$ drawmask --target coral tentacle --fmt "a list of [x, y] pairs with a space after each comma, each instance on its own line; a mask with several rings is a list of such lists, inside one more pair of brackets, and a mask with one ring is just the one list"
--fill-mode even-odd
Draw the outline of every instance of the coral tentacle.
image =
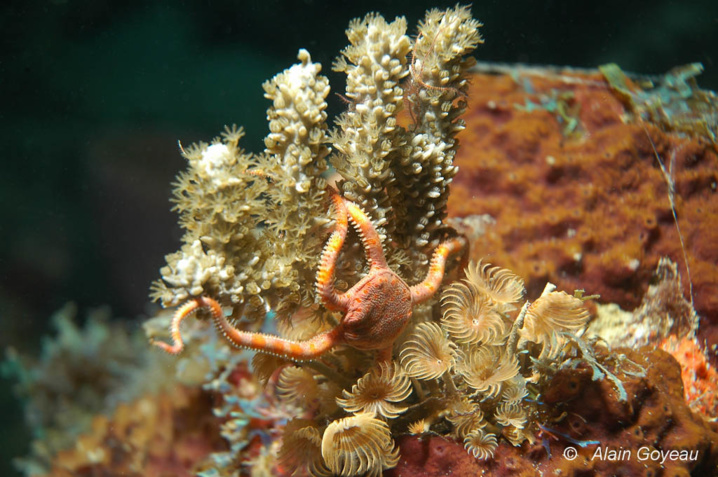
[[465, 244], [465, 239], [457, 237], [444, 241], [435, 249], [426, 278], [422, 282], [410, 287], [413, 304], [421, 303], [431, 298], [438, 289], [441, 284], [444, 274], [446, 262], [448, 256], [464, 248]]

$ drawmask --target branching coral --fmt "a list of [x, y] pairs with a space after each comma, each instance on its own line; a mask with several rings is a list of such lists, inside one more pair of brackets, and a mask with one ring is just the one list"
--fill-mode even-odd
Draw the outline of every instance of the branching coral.
[[[431, 11], [419, 28], [419, 38], [412, 49], [403, 17], [389, 23], [376, 13], [351, 23], [347, 33], [351, 44], [333, 67], [347, 74], [348, 110], [337, 119], [337, 128], [328, 135], [325, 98], [329, 91], [327, 79], [319, 74], [321, 68], [304, 49], [299, 52], [300, 62], [264, 84], [266, 96], [274, 102], [268, 112], [270, 130], [263, 155], [246, 153], [238, 145], [243, 129], [231, 128], [210, 144], [200, 143], [182, 150], [190, 166], [177, 180], [174, 200], [185, 232], [182, 250], [167, 256], [167, 266], [161, 270], [162, 278], [153, 285], [153, 296], [169, 307], [200, 295], [216, 297], [222, 304], [233, 307], [233, 316], [256, 319], [272, 307], [285, 319], [302, 307], [310, 307], [317, 300], [312, 287], [301, 285], [312, 283], [321, 241], [328, 233], [325, 180], [327, 141], [335, 147], [330, 161], [342, 178], [339, 185], [344, 196], [360, 205], [374, 221], [383, 243], [399, 245], [387, 249], [390, 263], [403, 263], [407, 282], [420, 280], [428, 270], [430, 253], [446, 235], [448, 227], [443, 224], [450, 181], [457, 169], [452, 164], [458, 144], [454, 135], [464, 127], [459, 118], [466, 106], [455, 98], [466, 93], [466, 71], [473, 60], [466, 56], [479, 44], [478, 25], [465, 6], [443, 12]], [[407, 95], [417, 123], [407, 129], [397, 123]], [[360, 256], [344, 268], [353, 274], [362, 268]], [[405, 91], [401, 81], [411, 75], [410, 88]], [[412, 66], [407, 62], [413, 49]]]
[[[334, 67], [348, 74], [347, 95], [354, 103], [338, 120], [332, 141], [339, 152], [332, 160], [338, 172], [346, 177], [340, 182], [344, 197], [325, 185], [319, 174], [326, 167], [324, 139], [326, 83], [304, 49], [299, 53], [302, 64], [293, 66], [264, 85], [267, 96], [275, 102], [268, 112], [270, 131], [263, 156], [244, 154], [237, 146], [242, 130], [228, 129], [223, 142], [194, 146], [189, 151], [190, 171], [181, 176], [175, 194], [186, 230], [184, 250], [168, 257], [169, 266], [162, 269], [163, 279], [154, 284], [155, 295], [166, 305], [193, 296], [176, 313], [171, 326], [173, 344], [155, 343], [167, 352], [177, 354], [185, 347], [178, 326], [195, 310], [208, 309], [217, 327], [233, 344], [298, 360], [313, 360], [340, 344], [363, 350], [377, 350], [381, 361], [391, 358], [393, 343], [410, 321], [413, 306], [432, 299], [443, 278], [447, 258], [464, 248], [465, 240], [451, 236], [448, 226], [429, 243], [427, 231], [413, 235], [420, 245], [401, 239], [409, 230], [393, 228], [401, 220], [390, 221], [392, 235], [383, 234], [388, 212], [399, 210], [408, 197], [387, 196], [389, 203], [371, 191], [390, 192], [394, 176], [391, 167], [411, 165], [417, 174], [432, 162], [431, 186], [419, 202], [427, 201], [427, 215], [437, 227], [442, 224], [456, 143], [453, 135], [462, 127], [457, 118], [463, 109], [462, 103], [453, 104], [454, 93], [414, 97], [414, 106], [424, 101], [426, 112], [411, 131], [395, 125], [403, 91], [397, 82], [408, 73], [406, 63], [410, 45], [402, 18], [388, 24], [380, 15], [370, 14], [362, 21], [353, 21], [347, 33], [352, 45], [343, 52], [347, 60], [339, 60]], [[437, 55], [430, 72], [439, 74], [446, 67], [451, 91], [465, 88], [465, 70], [470, 62], [462, 58], [478, 44], [478, 23], [471, 18], [468, 8], [458, 7], [443, 14], [432, 10], [420, 28], [420, 38], [430, 32], [434, 46], [422, 56]], [[221, 305], [232, 306], [232, 317], [256, 319], [272, 307], [283, 321], [314, 307], [318, 297], [325, 308], [316, 312], [341, 311], [346, 314], [336, 327], [299, 342], [247, 331], [232, 325], [226, 318]], [[364, 249], [369, 271], [345, 293], [334, 288], [336, 266], [348, 233], [348, 217], [355, 226]], [[323, 229], [309, 226], [324, 215], [317, 210], [327, 190], [335, 208], [336, 224], [318, 263], [315, 295], [307, 291], [308, 273], [316, 264], [316, 239]], [[412, 258], [407, 275], [410, 282], [423, 275], [424, 280], [411, 286], [390, 267], [382, 241], [390, 237], [397, 246], [390, 255]], [[365, 263], [356, 255], [344, 266], [355, 274]], [[430, 262], [421, 256], [426, 244], [434, 248]], [[375, 222], [361, 204], [374, 214]]]
[[[435, 247], [443, 234], [448, 187], [457, 170], [452, 162], [459, 144], [454, 136], [465, 127], [459, 117], [465, 109], [465, 101], [456, 99], [466, 94], [467, 79], [466, 72], [475, 60], [468, 56], [481, 41], [478, 31], [479, 22], [471, 18], [469, 7], [458, 7], [444, 11], [431, 10], [419, 27], [419, 33], [413, 47], [405, 34], [406, 22], [400, 18], [388, 25], [379, 15], [369, 15], [362, 21], [354, 21], [347, 32], [352, 45], [343, 52], [345, 58], [338, 60], [334, 68], [347, 73], [347, 97], [357, 104], [338, 120], [340, 131], [333, 142], [339, 153], [331, 161], [343, 178], [341, 188], [349, 198], [358, 202], [376, 219], [387, 239], [395, 241], [410, 258], [410, 280], [418, 280], [428, 263], [431, 249]], [[414, 123], [407, 130], [397, 124], [398, 115], [406, 99]], [[408, 76], [408, 82], [402, 86], [398, 82]], [[412, 61], [407, 65], [407, 56], [410, 52]]]
[[419, 29], [412, 53], [411, 76], [406, 92], [410, 112], [415, 124], [400, 161], [401, 167], [397, 174], [398, 187], [402, 196], [406, 195], [416, 200], [405, 201], [394, 206], [399, 223], [404, 225], [400, 229], [399, 241], [408, 245], [414, 256], [423, 261], [427, 260], [427, 252], [440, 236], [449, 194], [449, 184], [458, 170], [452, 163], [459, 145], [455, 135], [464, 128], [464, 122], [458, 117], [466, 110], [466, 103], [463, 99], [466, 95], [468, 83], [465, 71], [475, 63], [473, 57], [466, 57], [482, 40], [477, 29], [482, 25], [471, 17], [469, 7], [458, 7], [446, 11], [434, 10], [428, 12]]
[[329, 91], [327, 79], [319, 74], [320, 65], [313, 63], [305, 49], [299, 52], [300, 62], [263, 85], [268, 97], [274, 101], [268, 112], [271, 132], [265, 141], [267, 148], [263, 155], [246, 154], [238, 145], [243, 129], [229, 128], [211, 144], [199, 143], [182, 150], [190, 168], [179, 176], [175, 185], [174, 207], [180, 214], [180, 224], [185, 230], [182, 250], [167, 256], [167, 266], [161, 270], [162, 278], [153, 285], [153, 297], [172, 307], [193, 296], [204, 295], [216, 296], [237, 307], [238, 316], [262, 317], [270, 305], [279, 310], [293, 310], [301, 303], [309, 304], [313, 300], [310, 289], [299, 286], [302, 280], [311, 282], [318, 259], [314, 250], [320, 246], [318, 231], [326, 224], [324, 199], [326, 183], [321, 175], [326, 168], [326, 103], [324, 99]]
[[[298, 412], [307, 420], [286, 425], [281, 463], [321, 471], [324, 464], [335, 474], [378, 473], [395, 465], [398, 458], [387, 420], [400, 418], [412, 393], [409, 376], [438, 376], [452, 367], [456, 349], [436, 323], [426, 323], [429, 340], [438, 339], [438, 346], [417, 339], [416, 353], [401, 355], [411, 369], [407, 373], [393, 358], [393, 348], [410, 322], [414, 305], [433, 304], [451, 257], [465, 248], [465, 240], [444, 223], [449, 185], [457, 169], [453, 164], [465, 101], [470, 54], [481, 40], [469, 8], [459, 6], [445, 11], [431, 10], [420, 25], [415, 43], [410, 40], [403, 17], [389, 22], [376, 13], [351, 22], [347, 34], [350, 43], [333, 68], [347, 74], [346, 98], [349, 105], [330, 132], [325, 112], [328, 83], [305, 50], [299, 51], [300, 62], [263, 85], [267, 96], [273, 102], [268, 112], [270, 131], [262, 154], [245, 153], [238, 145], [244, 130], [232, 127], [210, 144], [201, 143], [182, 149], [190, 167], [176, 180], [174, 201], [185, 233], [181, 250], [168, 256], [161, 279], [153, 284], [153, 297], [166, 306], [179, 306], [171, 323], [171, 343], [153, 342], [174, 355], [186, 348], [179, 325], [191, 314], [209, 315], [230, 344], [280, 356], [254, 359], [256, 379], [273, 391], [264, 412], [288, 415]], [[228, 419], [223, 428], [233, 452], [241, 452], [247, 444], [249, 414], [242, 399], [221, 390], [225, 396], [217, 413]], [[322, 176], [330, 162], [340, 177], [336, 190]], [[255, 460], [258, 466], [269, 463], [276, 450], [268, 444]], [[269, 324], [268, 315], [277, 319], [280, 336], [258, 333]], [[322, 432], [322, 463], [316, 459], [316, 432]], [[406, 107], [413, 122], [407, 127], [400, 125], [399, 116]], [[376, 351], [376, 361], [366, 360], [365, 351]], [[218, 455], [216, 463], [234, 462], [226, 455]], [[299, 455], [289, 450], [296, 437]], [[293, 367], [282, 357], [302, 363]], [[354, 448], [361, 443], [363, 452], [357, 455]]]
[[402, 129], [398, 127], [396, 115], [402, 107], [404, 92], [400, 83], [408, 74], [407, 59], [411, 46], [406, 30], [406, 20], [400, 17], [390, 24], [378, 14], [369, 14], [362, 20], [356, 19], [351, 22], [347, 34], [351, 45], [342, 51], [342, 56], [334, 63], [334, 71], [347, 73], [346, 95], [356, 106], [343, 113], [337, 121], [339, 128], [333, 138], [333, 144], [339, 153], [332, 158], [332, 163], [346, 181], [342, 188], [348, 197], [360, 203], [368, 212], [373, 214], [381, 232], [388, 226], [394, 227], [389, 193], [385, 187], [395, 181], [395, 174], [391, 166], [406, 141]]

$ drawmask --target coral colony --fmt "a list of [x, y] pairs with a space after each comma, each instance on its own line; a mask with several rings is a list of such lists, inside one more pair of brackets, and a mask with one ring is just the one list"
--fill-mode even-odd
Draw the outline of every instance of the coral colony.
[[[458, 6], [445, 11], [429, 10], [412, 39], [402, 17], [390, 22], [373, 13], [349, 23], [349, 45], [332, 67], [347, 74], [346, 109], [329, 128], [325, 108], [330, 85], [306, 50], [299, 50], [299, 62], [264, 84], [270, 131], [261, 154], [246, 153], [239, 145], [244, 130], [232, 126], [214, 141], [181, 148], [189, 166], [176, 180], [173, 201], [184, 231], [182, 249], [169, 255], [151, 296], [174, 314], [149, 320], [145, 330], [154, 345], [170, 353], [145, 366], [144, 381], [161, 374], [175, 386], [172, 392], [147, 401], [146, 396], [118, 409], [111, 425], [105, 416], [73, 449], [57, 454], [53, 475], [89, 475], [111, 467], [119, 475], [190, 475], [188, 469], [202, 477], [249, 475], [432, 475], [452, 469], [463, 476], [488, 471], [494, 475], [573, 475], [579, 471], [612, 476], [619, 467], [633, 475], [703, 468], [708, 476], [718, 463], [718, 433], [699, 415], [714, 408], [710, 380], [696, 377], [716, 374], [705, 361], [683, 371], [693, 384], [685, 394], [695, 397], [693, 414], [684, 400], [680, 368], [669, 354], [655, 349], [616, 349], [630, 339], [601, 308], [592, 333], [586, 332], [595, 307], [581, 289], [568, 294], [549, 282], [530, 288], [513, 272], [480, 259], [470, 219], [447, 222], [448, 188], [458, 170], [455, 161], [468, 100], [471, 53], [483, 41], [468, 7]], [[650, 343], [651, 329], [666, 331], [658, 338], [694, 336], [698, 321], [691, 305], [683, 297], [676, 264], [664, 262], [661, 281], [648, 293], [643, 311], [626, 322]], [[669, 301], [675, 313], [657, 324], [655, 318]], [[692, 355], [694, 349], [672, 340], [676, 354]], [[563, 125], [562, 134], [573, 135], [579, 123]], [[177, 377], [167, 378], [167, 366], [174, 367]]]
[[[353, 369], [365, 372], [349, 393], [335, 385], [338, 408], [330, 413], [309, 412], [303, 426], [291, 422], [281, 453], [283, 465], [326, 470], [347, 475], [379, 472], [396, 464], [398, 458], [388, 421], [407, 409], [390, 403], [409, 399], [408, 375], [393, 357], [406, 328], [417, 325], [411, 319], [415, 306], [432, 300], [443, 279], [447, 258], [462, 250], [466, 242], [444, 223], [450, 182], [457, 170], [453, 164], [467, 87], [467, 69], [475, 63], [468, 55], [481, 40], [477, 23], [464, 6], [444, 12], [434, 10], [427, 15], [414, 42], [407, 36], [404, 18], [389, 23], [376, 13], [352, 22], [347, 32], [351, 44], [333, 66], [347, 75], [348, 110], [336, 120], [337, 128], [328, 134], [325, 109], [329, 85], [305, 50], [300, 50], [298, 63], [264, 85], [266, 96], [274, 102], [268, 113], [270, 128], [264, 155], [246, 154], [238, 146], [242, 130], [228, 129], [222, 140], [190, 147], [185, 152], [191, 167], [179, 177], [174, 197], [185, 232], [183, 249], [170, 256], [153, 293], [166, 307], [181, 304], [172, 321], [172, 344], [154, 342], [167, 351], [178, 354], [184, 347], [178, 324], [193, 311], [206, 309], [229, 342], [289, 360], [315, 360], [322, 365], [299, 366], [277, 360], [279, 387], [301, 389], [306, 381], [329, 387], [331, 375], [341, 374], [350, 379]], [[258, 329], [271, 311], [278, 329], [287, 332], [287, 338], [241, 330], [227, 321], [223, 307], [241, 327]], [[328, 159], [340, 176], [336, 191], [321, 174], [327, 169], [328, 141], [335, 151]], [[420, 352], [406, 355], [419, 375], [425, 374], [420, 363], [443, 358]], [[319, 396], [307, 394], [292, 397], [297, 405], [309, 406]], [[406, 108], [412, 120], [409, 127], [399, 126], [399, 113]], [[305, 436], [305, 454], [295, 455], [298, 435]], [[424, 343], [418, 334], [416, 344], [443, 350], [442, 343]], [[376, 351], [376, 363], [367, 364], [366, 351]], [[427, 321], [431, 309], [425, 305], [419, 321]], [[356, 235], [348, 236], [348, 218], [356, 228]], [[357, 454], [354, 448], [364, 441], [365, 453]], [[453, 357], [444, 362], [452, 368]]]
[[[466, 7], [428, 13], [412, 43], [402, 18], [389, 23], [376, 13], [351, 23], [347, 35], [351, 43], [333, 69], [347, 73], [348, 110], [336, 120], [336, 129], [328, 133], [325, 110], [329, 85], [305, 50], [300, 50], [298, 63], [263, 86], [273, 105], [269, 110], [270, 130], [264, 155], [247, 154], [237, 146], [243, 131], [233, 128], [211, 144], [196, 144], [183, 151], [191, 166], [177, 180], [174, 199], [185, 231], [183, 249], [167, 257], [168, 264], [154, 287], [154, 297], [167, 306], [179, 306], [172, 321], [172, 344], [153, 342], [170, 353], [180, 353], [185, 345], [178, 326], [191, 312], [207, 312], [230, 343], [271, 355], [254, 357], [255, 372], [276, 385], [281, 405], [298, 407], [301, 417], [287, 421], [276, 451], [279, 467], [317, 473], [377, 475], [397, 464], [400, 455], [391, 435], [394, 428], [415, 434], [437, 432], [459, 438], [475, 458], [490, 459], [501, 437], [518, 446], [536, 432], [536, 388], [555, 361], [581, 359], [603, 376], [611, 376], [619, 393], [625, 394], [620, 381], [601, 365], [578, 336], [590, 318], [581, 298], [548, 288], [538, 300], [514, 314], [524, 294], [522, 281], [510, 272], [484, 263], [469, 264], [465, 279], [447, 287], [441, 296], [443, 315], [438, 323], [433, 314], [438, 297], [447, 259], [464, 249], [466, 242], [444, 223], [450, 181], [458, 169], [453, 165], [467, 92], [467, 69], [475, 63], [469, 55], [481, 41], [477, 22]], [[327, 156], [339, 175], [336, 191], [323, 176]], [[286, 338], [259, 332], [270, 315]], [[408, 126], [401, 126], [400, 111], [408, 111]], [[357, 233], [349, 236], [348, 221], [354, 225]], [[535, 357], [525, 351], [539, 349]]]

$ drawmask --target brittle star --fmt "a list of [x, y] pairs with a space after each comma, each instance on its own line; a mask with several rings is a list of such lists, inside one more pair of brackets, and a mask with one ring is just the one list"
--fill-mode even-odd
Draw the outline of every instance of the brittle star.
[[[199, 308], [208, 308], [217, 327], [233, 345], [280, 356], [299, 361], [316, 359], [336, 346], [343, 344], [362, 350], [376, 350], [380, 361], [391, 360], [392, 345], [411, 319], [413, 306], [431, 298], [439, 287], [444, 275], [446, 260], [453, 253], [464, 248], [465, 240], [459, 237], [447, 239], [435, 248], [426, 278], [420, 283], [410, 286], [388, 266], [379, 235], [365, 212], [356, 204], [340, 196], [335, 190], [330, 188], [329, 192], [336, 211], [336, 227], [326, 244], [322, 254], [316, 281], [316, 289], [325, 307], [330, 310], [344, 312], [344, 316], [334, 328], [305, 341], [293, 341], [270, 335], [239, 330], [228, 322], [219, 303], [215, 299], [204, 296], [193, 298], [180, 307], [173, 316], [171, 327], [172, 345], [161, 342], [152, 343], [172, 354], [180, 353], [184, 347], [179, 328], [181, 321]], [[366, 276], [344, 293], [334, 289], [334, 277], [337, 259], [345, 240], [350, 216], [360, 236], [370, 268]]]

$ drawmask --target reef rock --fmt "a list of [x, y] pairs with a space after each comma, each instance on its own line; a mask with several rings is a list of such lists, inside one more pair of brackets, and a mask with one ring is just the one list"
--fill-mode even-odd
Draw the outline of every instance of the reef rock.
[[627, 393], [627, 401], [621, 401], [615, 387], [607, 380], [592, 381], [589, 367], [559, 371], [544, 394], [545, 403], [551, 405], [552, 412], [544, 416], [546, 423], [534, 444], [526, 442], [521, 447], [513, 447], [502, 440], [492, 459], [480, 461], [469, 456], [458, 442], [436, 436], [426, 437], [407, 436], [399, 441], [402, 459], [397, 466], [386, 474], [392, 476], [478, 475], [495, 476], [528, 476], [551, 475], [574, 476], [592, 475], [605, 476], [657, 476], [718, 475], [718, 425], [708, 422], [700, 415], [692, 412], [684, 400], [680, 366], [667, 352], [645, 348], [636, 351], [625, 349], [615, 350], [625, 360], [629, 360], [644, 369], [645, 373], [618, 374]]
[[[486, 213], [496, 221], [472, 244], [473, 258], [486, 257], [525, 278], [529, 295], [539, 292], [547, 280], [564, 289], [583, 289], [601, 296], [601, 302], [617, 303], [626, 311], [638, 307], [660, 258], [666, 256], [678, 264], [687, 298], [691, 282], [695, 309], [704, 320], [699, 334], [711, 345], [718, 344], [718, 250], [715, 246], [718, 227], [718, 156], [714, 131], [704, 129], [715, 122], [716, 106], [715, 94], [698, 90], [681, 69], [668, 75], [650, 91], [630, 82], [631, 94], [603, 74], [513, 67], [493, 69], [501, 75], [477, 74], [472, 78], [461, 149], [456, 158], [461, 172], [454, 178], [448, 211], [456, 218]], [[674, 124], [653, 120], [661, 111], [666, 118], [677, 118], [680, 104], [692, 119], [676, 119]], [[681, 84], [683, 97], [668, 86], [670, 78]], [[672, 204], [679, 221], [676, 225]]]

